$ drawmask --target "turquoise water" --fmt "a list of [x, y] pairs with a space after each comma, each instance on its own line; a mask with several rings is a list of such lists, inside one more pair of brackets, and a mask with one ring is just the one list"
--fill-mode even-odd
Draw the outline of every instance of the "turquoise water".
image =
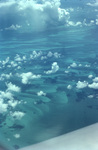
[[[0, 50], [0, 133], [5, 138], [1, 140], [16, 149], [52, 138], [69, 132], [91, 124], [98, 122], [98, 39], [97, 34], [98, 30], [98, 26], [95, 24], [90, 25], [90, 24], [78, 26], [69, 26], [64, 24], [62, 25], [54, 27], [52, 26], [46, 30], [37, 32], [32, 31], [31, 33], [23, 32], [23, 28], [19, 32], [15, 31], [5, 31], [1, 31]], [[87, 18], [92, 20], [94, 16], [96, 18], [95, 12], [93, 7], [89, 8], [90, 7], [83, 3], [78, 7], [82, 8], [83, 6], [88, 7], [88, 13], [93, 12], [92, 16]], [[79, 21], [83, 18], [88, 16], [83, 14], [86, 10], [82, 10], [82, 15], [76, 17], [76, 13], [74, 10], [74, 15], [70, 14], [73, 19], [74, 20], [80, 17]], [[70, 3], [68, 3], [67, 9], [71, 7], [75, 8], [78, 4], [69, 6]], [[65, 2], [63, 0], [61, 7], [66, 8]], [[81, 15], [81, 8], [79, 12]]]

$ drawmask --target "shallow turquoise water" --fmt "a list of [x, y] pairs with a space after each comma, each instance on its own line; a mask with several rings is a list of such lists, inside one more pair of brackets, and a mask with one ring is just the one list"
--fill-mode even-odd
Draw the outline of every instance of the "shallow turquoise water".
[[[94, 123], [98, 121], [98, 87], [90, 87], [96, 77], [98, 77], [98, 42], [96, 33], [98, 32], [97, 26], [93, 25], [94, 26], [70, 27], [62, 26], [52, 29], [48, 32], [44, 31], [44, 32], [30, 34], [18, 33], [15, 35], [7, 37], [6, 38], [2, 36], [0, 43], [0, 97], [2, 104], [3, 109], [0, 113], [0, 132], [4, 137], [4, 141], [16, 149], [19, 147], [23, 147], [32, 144], [66, 133]], [[77, 84], [80, 81], [84, 85], [86, 82], [86, 86], [82, 87], [78, 87]], [[7, 30], [5, 34], [9, 34]], [[98, 84], [98, 79], [95, 83]], [[55, 65], [53, 69], [53, 64]], [[7, 96], [7, 91], [9, 93]]]

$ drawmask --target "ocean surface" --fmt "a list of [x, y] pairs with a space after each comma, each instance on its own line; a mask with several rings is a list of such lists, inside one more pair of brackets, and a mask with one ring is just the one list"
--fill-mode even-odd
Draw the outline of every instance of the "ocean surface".
[[[0, 142], [6, 143], [11, 147], [16, 149], [40, 142], [75, 130], [92, 124], [98, 122], [98, 1], [82, 0], [81, 1], [75, 0], [74, 3], [70, 0], [62, 1], [57, 0], [51, 1], [32, 1], [5, 1], [1, 0], [0, 3]], [[43, 20], [44, 26], [42, 23]]]

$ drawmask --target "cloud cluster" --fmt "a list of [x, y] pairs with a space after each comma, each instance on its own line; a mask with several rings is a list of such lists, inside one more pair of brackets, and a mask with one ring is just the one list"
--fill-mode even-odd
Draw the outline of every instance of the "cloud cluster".
[[0, 28], [4, 30], [17, 30], [21, 29], [21, 31], [38, 31], [42, 31], [48, 28], [55, 26], [61, 25], [66, 23], [70, 16], [68, 12], [64, 9], [60, 8], [60, 0], [55, 0], [51, 1], [49, 0], [43, 1], [40, 3], [39, 4], [37, 0], [36, 1], [28, 0], [17, 0], [10, 1], [10, 0], [6, 2], [1, 1], [3, 2], [0, 3]]
[[20, 87], [19, 87], [15, 85], [10, 82], [11, 83], [6, 83], [7, 89], [7, 91], [20, 92], [21, 91]]
[[98, 83], [94, 82], [93, 83], [88, 85], [89, 88], [98, 89]]
[[82, 89], [88, 86], [88, 83], [86, 81], [80, 82], [82, 81], [78, 81], [76, 85], [76, 88], [81, 89]]
[[17, 102], [19, 101], [14, 99], [14, 94], [13, 96], [14, 93], [12, 92], [20, 92], [21, 91], [20, 87], [19, 87], [15, 85], [10, 82], [11, 83], [6, 83], [7, 89], [4, 91], [0, 91], [0, 113], [4, 113], [5, 111], [5, 114], [10, 107], [13, 108], [15, 108], [17, 104], [20, 104], [22, 102]]
[[96, 1], [93, 3], [87, 3], [87, 5], [97, 7], [98, 5], [98, 0], [94, 0]]
[[27, 84], [30, 83], [30, 80], [35, 79], [41, 78], [41, 75], [36, 75], [31, 72], [27, 72], [27, 73], [18, 74], [18, 76], [22, 78], [22, 82], [23, 84]]
[[49, 74], [57, 72], [59, 70], [59, 66], [58, 66], [57, 62], [53, 62], [51, 68], [52, 69], [44, 72], [47, 74]]
[[10, 79], [12, 77], [12, 73], [6, 74], [2, 73], [4, 74], [1, 74], [0, 79], [2, 81], [5, 79]]
[[42, 91], [40, 91], [36, 94], [39, 96], [46, 96], [46, 93]]
[[19, 120], [26, 114], [24, 112], [16, 111], [15, 112], [11, 112], [11, 114], [10, 115], [14, 118], [18, 120]]
[[3, 113], [7, 111], [8, 105], [9, 104], [5, 104], [3, 101], [3, 99], [0, 99], [0, 113]]

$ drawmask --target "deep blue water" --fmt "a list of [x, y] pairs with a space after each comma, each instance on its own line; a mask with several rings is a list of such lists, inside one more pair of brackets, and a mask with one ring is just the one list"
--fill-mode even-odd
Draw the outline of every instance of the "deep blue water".
[[[47, 4], [43, 7], [46, 7], [43, 14], [39, 15], [39, 9], [35, 10], [36, 5], [29, 10], [24, 8], [18, 10], [17, 5], [20, 5], [18, 0], [17, 4], [13, 4], [6, 5], [6, 3], [0, 2], [0, 9], [3, 10], [0, 16], [0, 29], [1, 27], [0, 36], [0, 132], [4, 139], [0, 138], [2, 143], [3, 141], [15, 149], [46, 140], [50, 138], [55, 137], [94, 123], [98, 122], [98, 33], [98, 25], [97, 20], [98, 16], [97, 1], [78, 1], [73, 2], [66, 0], [68, 1], [61, 1], [61, 5], [54, 8], [53, 9], [57, 11], [59, 7], [64, 9], [69, 12], [70, 18], [67, 18], [65, 22], [58, 20], [56, 15], [50, 15], [50, 11]], [[42, 21], [46, 22], [44, 27], [38, 20], [40, 17], [44, 18], [45, 16], [49, 16]], [[27, 21], [32, 24], [27, 27], [25, 24]], [[12, 6], [16, 8], [13, 11], [8, 8]], [[87, 3], [96, 4], [96, 6], [87, 5]], [[37, 19], [35, 19], [31, 12], [35, 13]], [[26, 2], [25, 7], [27, 8], [29, 2]], [[16, 24], [21, 25], [19, 29]], [[41, 31], [38, 25], [41, 24]], [[16, 26], [11, 27], [12, 24]], [[36, 22], [35, 26], [32, 25]], [[16, 19], [12, 18], [16, 16]], [[28, 20], [30, 16], [31, 20]], [[33, 23], [29, 22], [33, 20]], [[82, 22], [79, 24], [76, 22]], [[16, 12], [18, 12], [17, 17]], [[50, 3], [52, 5], [51, 0]]]

